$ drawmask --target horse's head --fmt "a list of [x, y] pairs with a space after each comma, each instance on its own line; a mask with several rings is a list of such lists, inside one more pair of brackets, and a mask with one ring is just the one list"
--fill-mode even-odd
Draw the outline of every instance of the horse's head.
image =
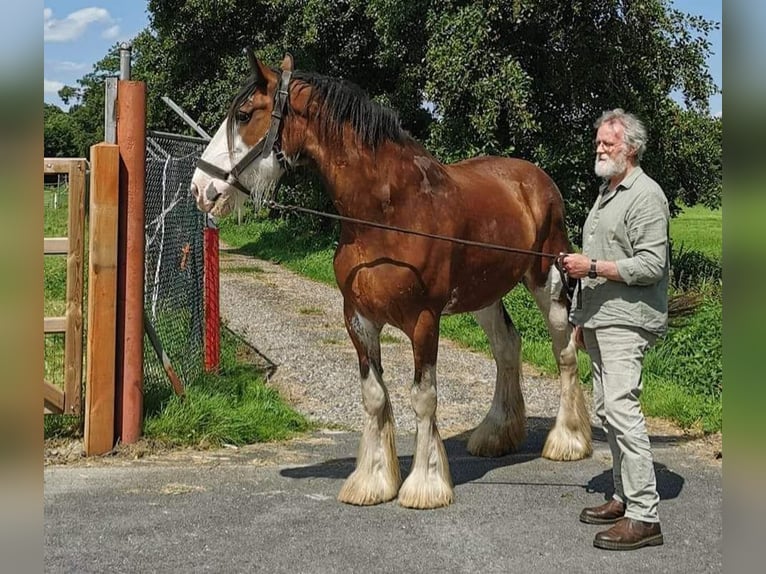
[[292, 56], [287, 54], [282, 63], [282, 73], [272, 70], [256, 59], [249, 48], [247, 52], [252, 72], [250, 79], [233, 101], [226, 117], [203, 153], [192, 178], [191, 191], [200, 210], [219, 216], [226, 215], [251, 196], [257, 205], [269, 199], [284, 171], [284, 158], [280, 151], [280, 131], [288, 97], [288, 89], [293, 66]]

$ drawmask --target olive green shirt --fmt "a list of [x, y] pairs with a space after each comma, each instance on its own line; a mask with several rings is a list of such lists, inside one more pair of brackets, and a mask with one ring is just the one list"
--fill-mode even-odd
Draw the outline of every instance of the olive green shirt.
[[[667, 330], [667, 297], [670, 257], [668, 236], [669, 212], [667, 200], [660, 186], [643, 171], [640, 166], [636, 166], [613, 191], [609, 191], [606, 181], [600, 188], [598, 197], [586, 220], [583, 230], [583, 253], [592, 259], [614, 261], [624, 282], [612, 281], [602, 277], [581, 279], [580, 296], [575, 297], [570, 316], [571, 323], [593, 329], [608, 326], [627, 326], [640, 327], [660, 336]], [[582, 304], [578, 310], [577, 300]]]

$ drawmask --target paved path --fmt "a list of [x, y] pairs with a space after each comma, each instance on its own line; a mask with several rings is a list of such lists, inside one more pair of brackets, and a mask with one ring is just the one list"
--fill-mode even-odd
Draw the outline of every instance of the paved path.
[[[721, 465], [703, 460], [683, 444], [656, 444], [655, 449], [665, 546], [623, 553], [593, 549], [592, 540], [599, 527], [578, 523], [577, 516], [582, 506], [600, 503], [607, 488], [608, 447], [597, 439], [593, 458], [575, 463], [556, 463], [539, 458], [544, 434], [535, 432], [523, 452], [497, 459], [479, 459], [466, 454], [464, 434], [445, 441], [456, 487], [456, 502], [448, 508], [432, 511], [408, 511], [394, 502], [367, 508], [346, 506], [334, 500], [342, 482], [353, 468], [357, 434], [323, 432], [308, 440], [208, 453], [182, 453], [174, 457], [98, 465], [48, 467], [45, 471], [45, 563], [47, 572], [262, 572], [269, 573], [394, 572], [459, 573], [529, 572], [546, 573], [652, 572], [722, 572]], [[405, 475], [411, 462], [412, 436], [402, 436], [399, 442], [400, 458]]]

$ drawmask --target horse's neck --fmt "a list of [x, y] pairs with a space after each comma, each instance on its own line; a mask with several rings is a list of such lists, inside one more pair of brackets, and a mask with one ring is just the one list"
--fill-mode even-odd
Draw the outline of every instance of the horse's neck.
[[332, 200], [341, 215], [356, 217], [374, 215], [365, 213], [369, 209], [379, 212], [381, 203], [393, 202], [420, 186], [428, 169], [443, 171], [443, 166], [423, 148], [413, 140], [403, 144], [387, 141], [375, 150], [359, 145], [356, 140], [346, 139], [343, 146], [319, 146], [310, 156], [315, 170], [319, 173]]

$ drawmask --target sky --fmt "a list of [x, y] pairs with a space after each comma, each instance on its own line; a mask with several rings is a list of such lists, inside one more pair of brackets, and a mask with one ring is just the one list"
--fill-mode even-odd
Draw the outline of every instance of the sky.
[[[65, 108], [57, 94], [58, 90], [65, 85], [76, 86], [76, 80], [90, 72], [95, 64], [103, 58], [115, 43], [129, 41], [148, 25], [148, 16], [145, 0], [46, 0], [44, 7], [44, 101]], [[722, 23], [722, 1], [708, 0], [673, 0], [673, 6], [685, 12], [701, 16]], [[719, 27], [710, 37], [713, 53], [708, 62], [711, 74], [718, 86], [722, 86], [722, 31]], [[711, 97], [711, 113], [718, 115], [722, 113], [722, 95]]]

